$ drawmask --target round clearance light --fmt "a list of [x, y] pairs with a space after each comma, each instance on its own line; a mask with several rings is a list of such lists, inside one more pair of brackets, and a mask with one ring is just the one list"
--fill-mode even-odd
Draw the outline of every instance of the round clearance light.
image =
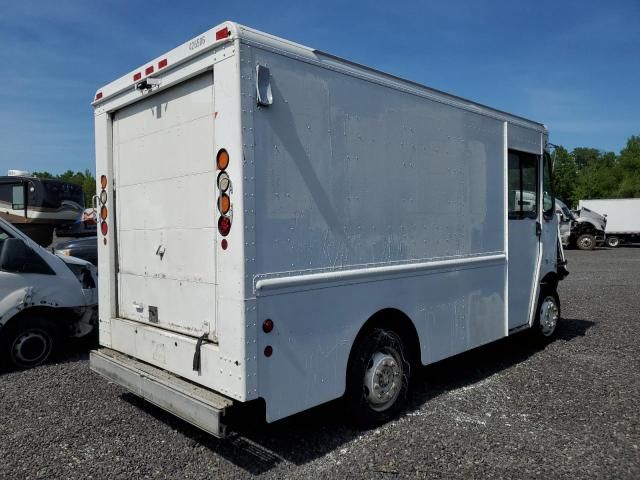
[[231, 225], [231, 219], [227, 217], [223, 216], [221, 216], [218, 221], [218, 228], [219, 232], [223, 237], [228, 235], [230, 231]]
[[102, 175], [100, 179], [101, 188], [104, 190], [107, 186], [107, 179], [106, 175]]
[[264, 355], [267, 357], [271, 357], [273, 353], [273, 349], [272, 346], [269, 345], [265, 347], [264, 351]]
[[231, 182], [229, 176], [226, 172], [222, 171], [218, 176], [217, 183], [219, 188], [221, 192], [225, 192], [230, 188]]
[[103, 236], [106, 236], [108, 232], [108, 227], [107, 223], [103, 221], [101, 224], [101, 232]]
[[224, 193], [219, 197], [218, 202], [218, 208], [219, 210], [223, 215], [228, 213], [231, 207], [230, 197], [226, 194]]
[[273, 330], [274, 326], [274, 322], [270, 319], [266, 319], [263, 323], [262, 328], [265, 333], [269, 333]]
[[229, 156], [228, 152], [224, 149], [220, 149], [218, 152], [216, 159], [217, 167], [220, 170], [224, 170], [228, 167], [229, 163]]
[[106, 204], [107, 200], [107, 193], [104, 189], [103, 191], [101, 191], [99, 198], [101, 204], [104, 205]]
[[100, 210], [100, 218], [104, 221], [106, 220], [108, 213], [108, 211], [106, 207], [104, 206], [102, 206]]

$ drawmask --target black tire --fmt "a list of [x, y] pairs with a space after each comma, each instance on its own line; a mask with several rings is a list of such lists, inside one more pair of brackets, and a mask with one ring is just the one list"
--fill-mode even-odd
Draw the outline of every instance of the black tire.
[[0, 331], [0, 356], [4, 365], [20, 370], [30, 368], [47, 362], [59, 346], [61, 337], [59, 330], [54, 323], [44, 318], [36, 316], [23, 315], [14, 319]]
[[576, 243], [577, 248], [581, 250], [588, 251], [593, 250], [596, 245], [596, 240], [594, 235], [590, 234], [582, 234], [577, 238]]
[[[392, 330], [380, 328], [374, 328], [359, 338], [353, 348], [347, 369], [347, 382], [345, 398], [347, 412], [351, 421], [360, 428], [370, 428], [381, 424], [393, 418], [403, 410], [406, 404], [411, 372], [411, 367], [406, 345], [398, 334]], [[373, 393], [367, 385], [379, 385]]]
[[619, 237], [612, 236], [608, 236], [610, 237], [607, 237], [605, 242], [608, 247], [615, 248], [619, 247], [621, 242], [620, 241]]
[[[534, 321], [532, 330], [537, 339], [541, 340], [548, 341], [554, 338], [556, 334], [558, 324], [561, 318], [561, 304], [556, 289], [548, 286], [542, 288], [539, 297]], [[555, 312], [550, 308], [552, 302], [557, 310]], [[555, 314], [555, 320], [550, 319]], [[554, 325], [551, 327], [551, 322]]]

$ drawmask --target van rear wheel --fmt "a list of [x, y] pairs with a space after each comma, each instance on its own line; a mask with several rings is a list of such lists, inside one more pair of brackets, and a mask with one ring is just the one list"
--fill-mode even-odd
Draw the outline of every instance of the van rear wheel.
[[345, 397], [350, 418], [358, 427], [369, 428], [384, 423], [402, 411], [406, 403], [410, 375], [411, 371], [405, 344], [400, 336], [392, 330], [381, 328], [374, 328], [358, 340], [351, 354], [347, 371], [347, 389]]
[[608, 247], [615, 248], [619, 246], [620, 244], [620, 240], [619, 238], [614, 236], [611, 236], [606, 238], [606, 244]]

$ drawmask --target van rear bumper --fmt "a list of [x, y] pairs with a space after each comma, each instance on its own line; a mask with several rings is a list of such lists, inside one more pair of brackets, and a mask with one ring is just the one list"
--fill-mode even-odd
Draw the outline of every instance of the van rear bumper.
[[233, 404], [232, 400], [212, 391], [193, 384], [165, 371], [134, 359], [111, 349], [103, 348], [90, 352], [90, 369], [109, 380], [125, 388], [134, 394], [209, 433], [220, 438], [224, 437], [226, 433], [226, 427], [222, 422], [225, 410]]

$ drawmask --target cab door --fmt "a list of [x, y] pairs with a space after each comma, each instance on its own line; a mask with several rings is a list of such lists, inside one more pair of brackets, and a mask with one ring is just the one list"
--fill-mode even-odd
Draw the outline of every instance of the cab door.
[[508, 154], [508, 292], [508, 324], [509, 330], [528, 324], [531, 310], [534, 306], [536, 289], [537, 273], [539, 267], [540, 251], [540, 239], [541, 227], [539, 221], [539, 207], [538, 203], [539, 189], [539, 170], [540, 156], [531, 153], [509, 149]]

